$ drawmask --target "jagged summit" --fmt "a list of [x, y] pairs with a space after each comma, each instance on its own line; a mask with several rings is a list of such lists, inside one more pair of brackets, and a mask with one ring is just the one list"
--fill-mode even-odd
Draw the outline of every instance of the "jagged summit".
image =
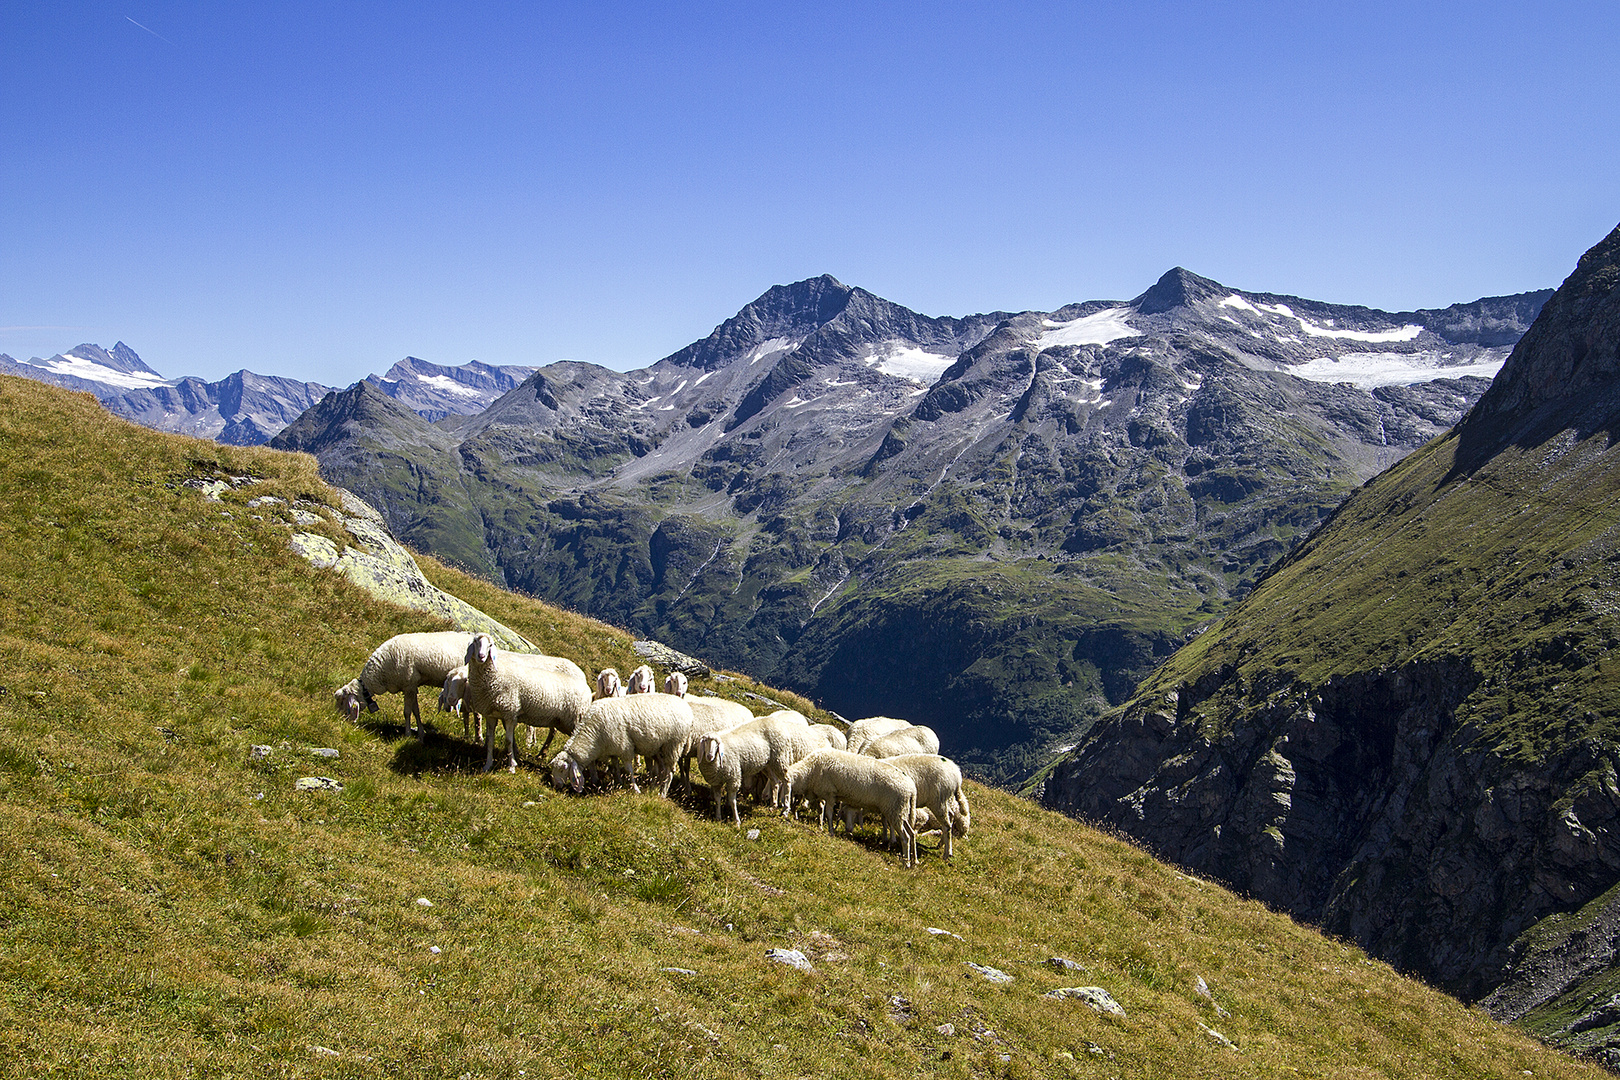
[[773, 286], [720, 325], [707, 337], [680, 350], [664, 359], [666, 363], [711, 370], [752, 349], [771, 342], [796, 342], [832, 320], [844, 309], [855, 290], [830, 275], [825, 275], [785, 285]]
[[1165, 313], [1180, 307], [1187, 307], [1198, 301], [1226, 294], [1232, 291], [1213, 280], [1199, 276], [1178, 266], [1168, 271], [1148, 290], [1131, 302], [1138, 312], [1145, 315]]
[[425, 426], [421, 418], [405, 405], [395, 400], [381, 386], [363, 379], [346, 390], [330, 392], [269, 441], [272, 448], [317, 453], [324, 448], [342, 440], [355, 430], [374, 431], [390, 430], [400, 425], [415, 428]]

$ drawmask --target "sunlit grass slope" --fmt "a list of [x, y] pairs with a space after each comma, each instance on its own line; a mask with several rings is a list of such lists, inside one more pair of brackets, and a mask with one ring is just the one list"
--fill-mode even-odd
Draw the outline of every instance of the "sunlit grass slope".
[[[395, 696], [371, 726], [350, 726], [332, 711], [331, 695], [382, 637], [425, 625], [304, 564], [287, 549], [287, 529], [245, 504], [255, 494], [328, 500], [309, 459], [167, 437], [111, 419], [88, 398], [9, 378], [0, 381], [0, 1052], [0, 1076], [807, 1076], [1364, 1077], [1600, 1075], [1255, 904], [1174, 872], [1133, 848], [1000, 792], [974, 787], [974, 831], [948, 866], [931, 850], [908, 872], [869, 835], [852, 843], [756, 810], [754, 842], [695, 805], [627, 794], [578, 798], [550, 793], [532, 759], [517, 775], [477, 773], [478, 753], [457, 736], [403, 740]], [[432, 576], [534, 640], [586, 663], [629, 662], [628, 636], [430, 565]], [[1075, 984], [1105, 987], [1126, 1011], [1117, 1019], [1043, 994]], [[210, 503], [185, 479], [250, 473], [264, 479]], [[801, 948], [815, 967], [807, 973], [765, 959], [769, 947]], [[332, 775], [341, 793], [294, 793], [300, 775]], [[971, 961], [1014, 976], [998, 986], [965, 965]], [[1043, 962], [1057, 955], [1085, 964], [1086, 972], [1059, 972]], [[1201, 976], [1227, 1016], [1193, 990]], [[310, 746], [338, 749], [336, 761], [307, 755]]]

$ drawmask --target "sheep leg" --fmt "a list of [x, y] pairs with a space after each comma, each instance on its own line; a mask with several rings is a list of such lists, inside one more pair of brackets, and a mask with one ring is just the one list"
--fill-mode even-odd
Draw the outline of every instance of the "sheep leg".
[[508, 756], [508, 763], [507, 768], [509, 772], [515, 774], [517, 770], [516, 739], [515, 734], [517, 724], [515, 717], [507, 717], [504, 722]]
[[484, 720], [484, 740], [486, 752], [486, 759], [482, 771], [487, 773], [493, 770], [493, 736], [496, 725], [496, 717], [486, 716]]
[[[556, 728], [548, 728], [548, 735], [542, 747], [538, 756], [544, 761], [546, 751], [551, 744], [556, 734]], [[532, 734], [533, 728], [530, 729]]]
[[423, 737], [423, 723], [420, 710], [416, 686], [408, 686], [404, 691], [404, 714], [407, 732], [408, 736], [412, 734], [412, 719], [414, 715], [416, 723], [416, 734], [418, 738]]

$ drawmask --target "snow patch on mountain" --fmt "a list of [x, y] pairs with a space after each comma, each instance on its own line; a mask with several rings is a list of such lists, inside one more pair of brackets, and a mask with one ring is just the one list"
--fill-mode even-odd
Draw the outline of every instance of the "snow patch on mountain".
[[955, 361], [955, 357], [933, 353], [898, 342], [888, 342], [864, 360], [868, 365], [876, 368], [886, 374], [915, 382], [931, 384]]
[[[1267, 314], [1293, 320], [1299, 325], [1301, 332], [1308, 336], [1361, 341], [1370, 343], [1401, 342], [1414, 340], [1423, 331], [1423, 327], [1410, 324], [1391, 331], [1361, 331], [1337, 329], [1332, 324], [1332, 320], [1327, 320], [1325, 325], [1318, 324], [1297, 314], [1286, 304], [1253, 304], [1233, 293], [1219, 302], [1221, 306], [1249, 312], [1258, 316]], [[1279, 340], [1294, 341], [1299, 339], [1279, 337]]]
[[1445, 367], [1442, 355], [1430, 352], [1414, 353], [1344, 353], [1337, 357], [1321, 357], [1287, 368], [1288, 373], [1313, 382], [1335, 383], [1346, 382], [1365, 389], [1396, 385], [1409, 385], [1441, 379], [1453, 379], [1471, 376], [1492, 380], [1503, 365], [1504, 359]]
[[797, 348], [803, 340], [790, 337], [778, 337], [766, 340], [757, 345], [744, 355], [744, 359], [747, 364], [751, 365], [768, 356]]
[[173, 384], [154, 373], [136, 371], [126, 372], [69, 353], [42, 361], [37, 359], [31, 360], [29, 364], [59, 375], [94, 381], [129, 389], [148, 389]]
[[416, 375], [416, 379], [439, 390], [463, 396], [475, 398], [485, 396], [483, 391], [473, 387], [466, 386], [449, 376], [437, 375]]
[[1130, 326], [1126, 319], [1129, 308], [1119, 307], [1104, 310], [1081, 318], [1064, 322], [1043, 321], [1047, 330], [1037, 338], [1035, 343], [1040, 349], [1065, 345], [1105, 344], [1122, 338], [1140, 336], [1139, 332]]

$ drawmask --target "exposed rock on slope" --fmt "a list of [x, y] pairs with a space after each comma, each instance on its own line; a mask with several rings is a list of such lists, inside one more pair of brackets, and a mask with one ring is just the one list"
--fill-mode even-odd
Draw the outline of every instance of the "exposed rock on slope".
[[929, 724], [979, 776], [1006, 783], [1027, 775], [1176, 648], [1188, 630], [1219, 613], [1356, 485], [1451, 425], [1480, 393], [1543, 296], [1500, 298], [1436, 312], [1389, 313], [1231, 289], [1176, 268], [1135, 301], [1095, 301], [1054, 311], [929, 318], [826, 276], [769, 290], [708, 336], [648, 368], [623, 374], [572, 361], [545, 367], [479, 414], [428, 424], [361, 387], [325, 401], [275, 442], [318, 455], [325, 475], [377, 505], [401, 539], [506, 583], [808, 694], [846, 715], [901, 714]]
[[1101, 723], [1044, 781], [1045, 803], [1122, 828], [1165, 856], [1345, 934], [1385, 958], [1512, 1018], [1534, 1018], [1612, 962], [1583, 963], [1566, 933], [1550, 952], [1542, 922], [1594, 902], [1620, 879], [1620, 800], [1616, 646], [1620, 644], [1620, 454], [1611, 437], [1620, 419], [1620, 234], [1620, 228], [1585, 256], [1514, 351], [1493, 386], [1459, 427], [1373, 480], [1268, 576], [1235, 610], [1143, 682], [1131, 703]]

